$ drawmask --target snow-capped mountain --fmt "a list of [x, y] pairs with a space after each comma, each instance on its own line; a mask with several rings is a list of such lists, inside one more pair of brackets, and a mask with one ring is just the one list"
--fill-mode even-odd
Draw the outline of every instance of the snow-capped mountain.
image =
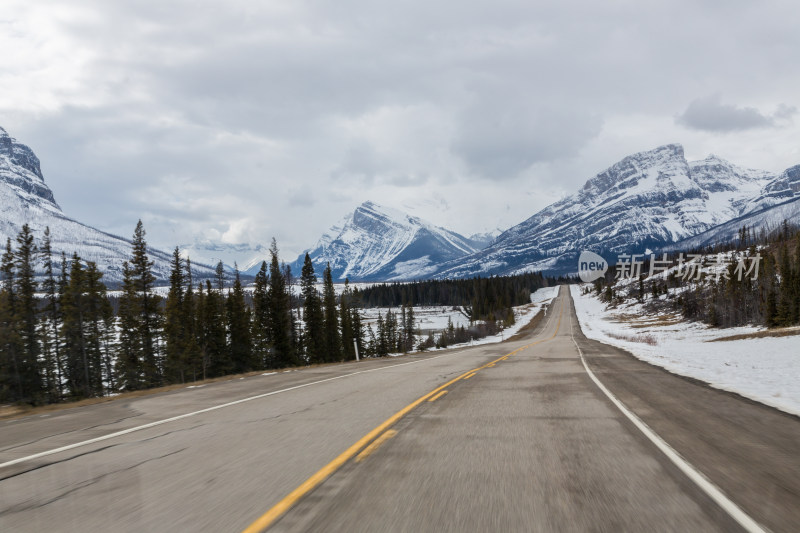
[[[50, 228], [54, 264], [59, 265], [62, 251], [70, 258], [75, 251], [83, 260], [95, 262], [104, 274], [104, 280], [108, 285], [121, 281], [123, 261], [128, 260], [131, 254], [131, 240], [100, 231], [67, 217], [56, 202], [52, 192], [45, 182], [41, 171], [39, 159], [29, 147], [12, 139], [4, 129], [0, 128], [0, 237], [4, 246], [7, 237], [12, 239], [12, 246], [16, 246], [14, 240], [24, 224], [28, 223], [37, 241], [42, 238], [46, 227]], [[169, 279], [171, 255], [149, 247], [149, 254], [154, 263], [154, 274], [161, 281]], [[195, 264], [195, 271], [200, 276], [212, 277], [213, 273], [210, 268]], [[135, 221], [131, 221], [132, 234]]]
[[[696, 162], [687, 162], [681, 145], [673, 144], [629, 156], [587, 181], [580, 191], [557, 202], [500, 235], [494, 244], [479, 252], [443, 265], [435, 277], [465, 277], [489, 274], [509, 274], [537, 270], [566, 273], [575, 271], [578, 254], [583, 250], [590, 250], [610, 256], [620, 253], [643, 252], [646, 248], [655, 249], [698, 234], [752, 210], [758, 204], [753, 202], [776, 179], [767, 172], [743, 169], [714, 156]], [[788, 180], [786, 184], [790, 189], [796, 181]], [[776, 184], [775, 189], [785, 190]]]
[[[320, 277], [326, 264], [330, 263], [334, 280], [348, 279], [362, 281], [378, 280], [382, 281], [418, 279], [428, 277], [438, 270], [440, 264], [476, 252], [483, 245], [446, 229], [435, 226], [419, 218], [369, 202], [365, 202], [328, 230], [308, 252], [315, 266], [315, 272]], [[305, 256], [303, 252], [291, 266], [293, 274], [299, 276]]]
[[769, 233], [780, 228], [784, 222], [800, 227], [800, 165], [789, 168], [774, 179], [744, 203], [739, 216], [699, 234], [665, 247], [664, 251], [686, 251], [714, 245], [735, 242], [742, 227], [746, 226], [752, 234], [758, 235], [762, 231]]
[[504, 231], [497, 229], [496, 230], [487, 232], [476, 233], [469, 236], [468, 239], [476, 245], [479, 250], [487, 247], [494, 243], [499, 235]]

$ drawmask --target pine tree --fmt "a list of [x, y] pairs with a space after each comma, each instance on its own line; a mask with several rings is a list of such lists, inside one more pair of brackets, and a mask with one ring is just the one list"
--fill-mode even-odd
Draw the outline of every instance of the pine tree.
[[15, 282], [14, 255], [10, 237], [6, 244], [6, 249], [0, 262], [0, 272], [2, 284], [0, 291], [0, 397], [8, 401], [19, 401], [25, 399], [25, 393], [19, 361], [19, 357], [22, 351], [22, 344], [19, 336], [16, 322], [17, 306], [17, 300], [15, 292]]
[[253, 298], [252, 341], [254, 354], [262, 368], [267, 368], [271, 366], [269, 359], [271, 346], [269, 334], [270, 330], [270, 325], [269, 321], [270, 313], [269, 282], [267, 272], [267, 264], [263, 260], [261, 266], [255, 277], [255, 282]]
[[170, 286], [165, 305], [164, 324], [165, 354], [165, 372], [168, 381], [176, 383], [185, 383], [188, 362], [185, 360], [190, 334], [187, 330], [189, 325], [190, 317], [186, 316], [185, 287], [186, 283], [184, 265], [179, 249], [177, 246], [173, 252], [170, 277]]
[[382, 315], [379, 311], [376, 326], [376, 331], [374, 339], [374, 352], [375, 356], [380, 357], [386, 356], [389, 352], [386, 325]]
[[147, 245], [145, 239], [145, 232], [141, 220], [139, 220], [134, 233], [133, 242], [133, 254], [130, 264], [137, 297], [140, 302], [139, 308], [140, 314], [138, 324], [138, 330], [140, 337], [144, 382], [146, 387], [154, 387], [162, 384], [162, 374], [160, 356], [158, 344], [163, 319], [160, 309], [161, 298], [152, 291], [156, 278], [152, 273], [153, 263], [147, 255]]
[[277, 244], [274, 237], [270, 248], [271, 259], [269, 281], [269, 290], [270, 312], [269, 316], [270, 336], [273, 350], [271, 360], [271, 366], [279, 368], [296, 365], [297, 361], [292, 340], [293, 333], [290, 314], [291, 310], [291, 301], [286, 284], [286, 280], [280, 267]]
[[345, 287], [340, 297], [340, 303], [339, 316], [341, 328], [341, 339], [344, 357], [347, 361], [355, 359], [355, 349], [353, 344], [355, 336], [350, 309], [351, 291], [349, 285], [349, 280], [345, 278]]
[[306, 359], [309, 364], [317, 364], [325, 361], [323, 334], [324, 321], [319, 294], [316, 288], [317, 279], [310, 256], [306, 253], [301, 273], [301, 292], [303, 299], [305, 329], [304, 334], [304, 343]]
[[355, 307], [350, 309], [351, 316], [350, 321], [352, 329], [359, 356], [364, 358], [366, 350], [366, 345], [364, 337], [364, 332], [361, 315], [359, 309]]
[[[785, 240], [780, 251], [780, 274], [781, 278], [777, 298], [778, 302], [776, 307], [775, 324], [779, 326], [789, 326], [793, 321], [794, 308], [793, 287], [794, 287], [793, 274], [788, 251]], [[784, 232], [788, 234], [788, 229], [784, 227]]]
[[217, 264], [215, 268], [215, 273], [216, 287], [218, 291], [223, 291], [225, 284], [225, 277], [224, 264], [220, 259]]
[[[282, 264], [285, 283], [287, 288], [289, 303], [289, 312], [290, 336], [295, 365], [302, 363], [303, 345], [303, 338], [302, 329], [300, 323], [300, 300], [293, 295], [291, 288], [294, 282], [290, 265]], [[297, 312], [295, 315], [295, 308]]]
[[107, 326], [111, 324], [110, 317], [112, 313], [111, 305], [107, 297], [107, 288], [101, 280], [103, 275], [98, 269], [95, 262], [86, 262], [85, 277], [84, 301], [86, 306], [86, 333], [87, 339], [86, 343], [89, 366], [90, 385], [93, 396], [102, 396], [107, 391], [113, 391], [115, 387], [115, 372], [110, 360], [108, 352], [103, 349], [110, 343], [110, 338], [113, 333]]
[[[196, 304], [197, 319], [195, 324], [198, 348], [200, 352], [198, 358], [200, 365], [200, 375], [201, 379], [206, 379], [211, 371], [211, 364], [210, 337], [208, 329], [208, 319], [205, 317], [208, 312], [207, 294], [203, 289], [203, 283], [197, 284], [197, 306]], [[206, 285], [211, 285], [207, 280]]]
[[325, 360], [330, 362], [335, 361], [340, 361], [342, 358], [342, 344], [338, 321], [335, 290], [333, 285], [331, 268], [329, 262], [323, 273], [323, 311], [324, 317], [323, 328], [323, 334], [325, 350]]
[[40, 250], [40, 257], [43, 265], [44, 277], [42, 284], [42, 289], [45, 298], [44, 315], [40, 324], [40, 335], [41, 341], [46, 394], [50, 403], [61, 401], [63, 395], [60, 326], [61, 318], [60, 307], [58, 299], [58, 284], [54, 274], [50, 231], [48, 226], [45, 230]]
[[193, 278], [190, 258], [187, 257], [185, 264], [186, 280], [185, 282], [186, 288], [183, 313], [185, 320], [184, 328], [187, 339], [184, 345], [185, 352], [182, 358], [187, 366], [186, 380], [190, 378], [194, 381], [198, 380], [198, 375], [202, 374], [203, 360], [203, 356], [200, 346], [200, 335], [198, 329], [198, 311], [197, 298], [194, 293], [193, 286]]
[[142, 341], [139, 329], [139, 322], [141, 315], [141, 301], [137, 293], [136, 283], [134, 279], [134, 273], [127, 260], [123, 264], [123, 277], [122, 294], [119, 300], [119, 308], [118, 312], [119, 328], [118, 363], [119, 367], [118, 378], [118, 386], [127, 391], [139, 390], [144, 387], [144, 379], [142, 361]]
[[404, 344], [403, 349], [404, 352], [408, 352], [414, 349], [415, 329], [415, 319], [413, 306], [403, 306], [403, 318], [402, 323]]
[[204, 313], [206, 342], [209, 361], [209, 371], [212, 376], [222, 376], [234, 372], [227, 341], [227, 323], [226, 298], [221, 288], [213, 289], [209, 280], [207, 280], [205, 301], [206, 309]]
[[255, 369], [257, 365], [253, 358], [251, 336], [251, 321], [250, 310], [246, 305], [239, 272], [236, 267], [233, 287], [228, 297], [227, 307], [228, 313], [229, 335], [230, 342], [229, 349], [234, 372], [239, 373], [247, 372]]
[[16, 301], [14, 317], [21, 348], [18, 354], [19, 372], [25, 399], [35, 404], [41, 403], [43, 399], [43, 384], [41, 376], [39, 359], [40, 351], [38, 331], [38, 315], [36, 294], [37, 286], [35, 281], [34, 264], [37, 251], [29, 226], [25, 224], [16, 238], [17, 246], [14, 257], [15, 276], [14, 280]]
[[67, 387], [72, 398], [81, 398], [101, 396], [108, 390], [114, 390], [116, 381], [115, 370], [110, 360], [108, 348], [113, 331], [112, 309], [106, 295], [106, 286], [101, 282], [102, 275], [94, 262], [88, 262], [85, 267], [77, 254], [73, 254], [68, 281], [61, 298], [63, 309], [62, 334], [65, 340], [64, 350]]
[[85, 320], [86, 306], [84, 299], [86, 284], [84, 268], [78, 255], [74, 253], [70, 263], [69, 280], [62, 299], [64, 318], [62, 326], [62, 334], [65, 340], [66, 383], [70, 396], [75, 399], [93, 397], [89, 363], [89, 355], [86, 343], [86, 325]]

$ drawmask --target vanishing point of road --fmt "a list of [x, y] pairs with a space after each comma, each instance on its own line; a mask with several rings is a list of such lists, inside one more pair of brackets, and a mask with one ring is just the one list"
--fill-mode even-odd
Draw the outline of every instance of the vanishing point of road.
[[460, 531], [797, 531], [800, 527], [800, 418], [652, 367], [615, 348], [585, 338], [581, 333], [568, 290], [564, 286], [538, 325], [504, 343], [272, 373], [0, 422], [0, 532], [185, 531]]

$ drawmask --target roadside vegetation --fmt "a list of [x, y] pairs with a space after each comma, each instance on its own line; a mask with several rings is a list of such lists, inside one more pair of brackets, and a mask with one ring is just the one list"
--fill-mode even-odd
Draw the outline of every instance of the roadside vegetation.
[[[693, 255], [703, 257], [696, 270], [689, 276], [687, 270], [672, 269], [649, 277], [650, 259], [645, 257], [639, 276], [634, 279], [619, 279], [619, 266], [610, 268], [605, 277], [595, 281], [593, 289], [602, 300], [613, 306], [637, 299], [652, 315], [678, 313], [686, 320], [703, 322], [715, 327], [731, 327], [747, 325], [760, 325], [772, 328], [800, 325], [800, 230], [785, 222], [774, 231], [756, 234], [746, 227], [742, 227], [735, 242], [687, 252], [686, 257]], [[756, 263], [758, 267], [743, 275], [738, 269], [743, 264], [749, 267]], [[669, 264], [678, 261], [679, 254], [668, 255]]]
[[[280, 259], [276, 241], [271, 242], [270, 262], [263, 262], [252, 287], [245, 288], [237, 270], [231, 277], [219, 262], [214, 279], [194, 280], [191, 262], [174, 249], [168, 293], [157, 289], [141, 220], [134, 230], [130, 259], [122, 264], [123, 281], [120, 290], [110, 293], [96, 264], [75, 255], [52, 261], [49, 230], [38, 240], [26, 224], [14, 240], [8, 239], [0, 261], [0, 403], [38, 406], [120, 395], [258, 371], [353, 360], [359, 357], [376, 357], [455, 344], [493, 335], [514, 322], [513, 306], [530, 302], [530, 293], [553, 281], [536, 274], [468, 280], [394, 283], [354, 291], [346, 281], [344, 291], [336, 295], [329, 265], [322, 272], [322, 290], [318, 290], [318, 272], [307, 254], [298, 280]], [[414, 305], [456, 306], [470, 318], [469, 327], [452, 325], [424, 338], [415, 328]], [[361, 307], [396, 307], [379, 316], [374, 328], [364, 323]]]

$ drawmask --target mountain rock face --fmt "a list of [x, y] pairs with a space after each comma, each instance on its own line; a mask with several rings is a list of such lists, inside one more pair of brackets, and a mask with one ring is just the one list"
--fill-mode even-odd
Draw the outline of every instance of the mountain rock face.
[[[326, 264], [330, 263], [334, 280], [371, 281], [411, 280], [428, 277], [438, 270], [440, 264], [476, 252], [482, 243], [473, 241], [458, 234], [396, 210], [380, 206], [371, 202], [365, 202], [324, 234], [313, 248], [307, 251], [315, 266], [315, 272], [320, 277]], [[303, 252], [291, 266], [293, 274], [299, 276], [305, 256]]]
[[761, 231], [768, 234], [781, 228], [784, 222], [800, 227], [800, 165], [788, 169], [767, 183], [763, 188], [742, 204], [739, 215], [726, 222], [701, 233], [664, 247], [664, 251], [684, 251], [736, 241], [740, 229], [745, 225], [752, 234], [758, 235]]
[[[104, 274], [104, 283], [115, 284], [122, 280], [122, 262], [128, 260], [131, 254], [131, 244], [130, 240], [94, 229], [66, 216], [56, 202], [52, 192], [45, 182], [40, 167], [40, 160], [29, 147], [12, 139], [4, 129], [0, 127], [0, 237], [4, 245], [7, 238], [12, 238], [12, 247], [16, 246], [14, 240], [24, 224], [28, 223], [37, 241], [42, 239], [46, 227], [50, 227], [54, 266], [60, 265], [62, 251], [69, 259], [75, 251], [83, 260], [95, 262]], [[154, 263], [154, 274], [163, 282], [169, 278], [171, 254], [150, 248], [149, 254]], [[199, 276], [212, 277], [213, 271], [209, 268], [197, 264], [194, 269]], [[136, 224], [132, 220], [131, 229]]]
[[501, 234], [491, 246], [474, 254], [446, 263], [434, 276], [443, 278], [511, 274], [542, 269], [554, 273], [571, 273], [576, 271], [578, 254], [584, 250], [592, 250], [613, 260], [620, 253], [640, 253], [648, 249], [656, 250], [674, 242], [699, 234], [759, 207], [758, 197], [765, 194], [783, 198], [787, 190], [798, 185], [796, 174], [788, 170], [782, 182], [765, 172], [743, 169], [714, 156], [695, 162], [687, 162], [681, 145], [673, 144], [629, 156], [587, 181], [580, 191], [549, 206], [525, 221]]

